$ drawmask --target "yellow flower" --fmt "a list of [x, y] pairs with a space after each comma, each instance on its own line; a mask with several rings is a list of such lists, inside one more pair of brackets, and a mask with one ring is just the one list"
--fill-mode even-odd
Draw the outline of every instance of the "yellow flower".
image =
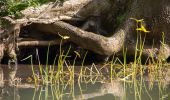
[[146, 29], [143, 25], [142, 23], [140, 27], [141, 28], [136, 28], [137, 31], [142, 31], [146, 33], [147, 33], [151, 32], [147, 30]]
[[145, 33], [149, 33], [151, 31], [146, 30], [146, 29], [143, 24], [144, 19], [141, 19], [139, 20], [135, 18], [131, 18], [129, 19], [133, 20], [137, 22], [137, 25], [141, 25], [137, 28], [136, 29], [137, 31], [141, 31]]
[[71, 38], [68, 36], [63, 36], [63, 40], [64, 38], [65, 40]]
[[58, 34], [61, 38], [65, 40], [71, 38], [68, 36], [62, 36], [62, 35], [58, 33]]

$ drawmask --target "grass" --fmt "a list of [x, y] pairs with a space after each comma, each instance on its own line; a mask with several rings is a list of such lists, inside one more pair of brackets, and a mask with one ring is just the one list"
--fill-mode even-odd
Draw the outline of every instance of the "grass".
[[[137, 100], [143, 100], [142, 96], [144, 92], [147, 94], [150, 99], [152, 99], [152, 94], [151, 96], [150, 92], [153, 88], [156, 81], [158, 84], [160, 98], [164, 99], [166, 95], [165, 93], [166, 89], [164, 85], [163, 84], [163, 77], [164, 79], [163, 73], [159, 73], [164, 69], [164, 65], [166, 68], [166, 62], [160, 60], [158, 61], [153, 61], [156, 63], [152, 64], [152, 63], [142, 65], [141, 60], [142, 59], [140, 55], [142, 55], [142, 47], [144, 43], [139, 41], [140, 46], [136, 46], [136, 51], [138, 52], [135, 52], [136, 55], [133, 63], [128, 64], [126, 60], [127, 60], [127, 53], [125, 48], [123, 54], [124, 58], [123, 62], [118, 58], [114, 56], [113, 55], [113, 59], [109, 62], [101, 65], [97, 65], [93, 63], [91, 66], [84, 66], [84, 62], [87, 56], [83, 57], [82, 65], [80, 66], [75, 66], [76, 61], [79, 56], [77, 53], [72, 64], [65, 58], [70, 57], [69, 54], [71, 47], [68, 50], [64, 51], [60, 45], [60, 53], [58, 56], [58, 61], [56, 56], [55, 60], [54, 58], [54, 62], [52, 65], [48, 65], [50, 46], [48, 48], [47, 52], [47, 56], [46, 65], [41, 65], [40, 60], [39, 63], [39, 73], [37, 73], [34, 69], [33, 63], [32, 66], [33, 78], [36, 86], [39, 87], [39, 85], [43, 87], [45, 87], [39, 91], [39, 100], [43, 99], [48, 100], [50, 95], [52, 95], [53, 100], [63, 100], [65, 96], [70, 97], [68, 98], [76, 99], [76, 93], [77, 91], [75, 85], [79, 87], [79, 91], [83, 99], [84, 92], [87, 90], [81, 85], [86, 84], [92, 84], [101, 83], [103, 84], [108, 83], [112, 83], [116, 79], [123, 82], [124, 92], [127, 92], [128, 87], [129, 87], [133, 88], [134, 94], [134, 99]], [[145, 81], [144, 74], [147, 70], [149, 84], [146, 84]], [[126, 99], [129, 94], [126, 93], [123, 98], [123, 100], [127, 100]], [[45, 92], [45, 98], [44, 95], [44, 90]], [[37, 50], [37, 54], [38, 56], [38, 52]], [[137, 48], [139, 47], [140, 49]]]
[[[113, 56], [111, 61], [102, 65], [99, 65], [93, 64], [90, 66], [84, 66], [84, 62], [86, 58], [87, 52], [83, 58], [82, 64], [79, 69], [80, 70], [76, 70], [76, 66], [75, 65], [77, 58], [81, 56], [80, 55], [79, 53], [75, 51], [76, 55], [72, 64], [68, 61], [65, 59], [70, 56], [69, 55], [69, 54], [71, 47], [66, 51], [64, 51], [60, 44], [60, 52], [57, 60], [57, 55], [54, 60], [54, 63], [51, 65], [48, 64], [49, 60], [49, 57], [50, 45], [49, 45], [46, 56], [46, 65], [41, 65], [41, 63], [39, 59], [39, 55], [37, 50], [37, 56], [39, 65], [38, 68], [39, 72], [38, 73], [36, 72], [32, 61], [32, 56], [30, 56], [22, 60], [25, 60], [30, 59], [34, 82], [35, 86], [41, 85], [45, 87], [45, 99], [48, 100], [49, 90], [53, 91], [52, 92], [53, 100], [57, 99], [58, 100], [62, 100], [64, 95], [66, 95], [65, 90], [65, 89], [69, 88], [70, 92], [68, 93], [73, 97], [71, 98], [75, 99], [75, 85], [77, 82], [82, 96], [84, 91], [81, 85], [82, 84], [94, 84], [98, 82], [105, 83], [112, 83], [114, 79], [119, 79], [119, 80], [124, 82], [124, 91], [126, 91], [127, 83], [131, 83], [134, 89], [135, 93], [135, 100], [142, 100], [142, 96], [141, 98], [143, 86], [145, 87], [145, 90], [151, 99], [149, 92], [144, 83], [144, 79], [143, 77], [145, 72], [148, 71], [148, 75], [150, 83], [150, 89], [152, 89], [155, 81], [158, 81], [158, 85], [160, 90], [160, 96], [164, 95], [163, 90], [164, 92], [164, 88], [162, 86], [162, 80], [163, 76], [160, 72], [164, 67], [167, 64], [166, 61], [161, 59], [161, 57], [156, 61], [151, 53], [151, 59], [153, 63], [145, 64], [143, 65], [141, 61], [142, 60], [142, 56], [143, 50], [145, 44], [145, 40], [146, 34], [149, 34], [149, 31], [145, 28], [143, 24], [142, 25], [143, 20], [139, 20], [134, 18], [130, 18], [135, 21], [136, 21], [136, 26], [137, 38], [135, 51], [134, 56], [135, 54], [133, 63], [127, 64], [127, 49], [123, 47], [123, 62], [117, 57]], [[8, 0], [6, 1], [2, 1], [1, 0], [0, 5], [5, 4], [4, 9], [0, 10], [0, 16], [10, 16], [15, 17], [17, 18], [22, 16], [20, 12], [22, 10], [26, 8], [31, 6], [35, 7], [48, 2], [52, 0], [24, 0], [26, 1], [20, 0]], [[164, 36], [164, 32], [162, 35], [162, 44], [161, 48], [164, 48], [165, 44]], [[41, 92], [40, 92], [39, 96], [39, 100], [43, 98]], [[143, 34], [144, 32], [145, 36], [143, 39], [141, 36], [142, 32]], [[64, 39], [70, 38], [68, 37], [64, 37], [60, 36]], [[126, 96], [125, 94], [124, 99], [126, 100]], [[151, 62], [148, 60], [146, 60], [146, 62]], [[120, 20], [122, 19], [121, 17]], [[62, 40], [61, 43], [62, 45]]]
[[[75, 51], [76, 55], [72, 64], [68, 61], [67, 62], [66, 58], [69, 57], [69, 52], [71, 48], [71, 47], [66, 51], [63, 50], [61, 46], [60, 47], [60, 52], [58, 62], [56, 58], [55, 57], [53, 65], [48, 65], [48, 58], [50, 47], [51, 46], [48, 47], [47, 54], [47, 59], [45, 67], [43, 67], [39, 62], [39, 65], [40, 75], [36, 74], [33, 69], [33, 73], [35, 84], [40, 85], [38, 81], [42, 80], [42, 85], [45, 86], [46, 94], [46, 100], [48, 100], [48, 95], [50, 94], [46, 91], [52, 91], [53, 99], [62, 100], [64, 96], [69, 94], [74, 100], [75, 98], [75, 84], [79, 84], [78, 85], [80, 92], [80, 94], [83, 95], [84, 89], [82, 88], [82, 84], [95, 84], [99, 82], [102, 83], [112, 83], [114, 79], [117, 79], [124, 82], [124, 91], [126, 92], [128, 87], [127, 82], [132, 87], [133, 87], [135, 95], [135, 100], [142, 100], [142, 97], [143, 91], [146, 91], [146, 94], [150, 97], [148, 98], [152, 98], [149, 92], [153, 87], [155, 82], [158, 82], [158, 85], [160, 92], [159, 94], [161, 98], [164, 98], [164, 93], [165, 89], [163, 85], [162, 80], [164, 76], [160, 72], [164, 67], [167, 63], [160, 60], [156, 61], [154, 61], [154, 64], [150, 64], [152, 63], [142, 65], [141, 61], [142, 57], [142, 52], [144, 44], [144, 40], [143, 42], [140, 35], [139, 38], [139, 42], [138, 40], [136, 44], [136, 48], [135, 57], [133, 63], [127, 64], [127, 52], [125, 48], [124, 47], [123, 54], [123, 62], [118, 58], [114, 56], [113, 55], [113, 59], [109, 62], [102, 65], [97, 65], [93, 63], [91, 66], [84, 66], [84, 62], [86, 58], [87, 52], [85, 55], [82, 62], [82, 66], [75, 66], [76, 61], [77, 59], [80, 55], [76, 52]], [[149, 86], [149, 90], [146, 86], [145, 80], [143, 76], [146, 71], [148, 71]], [[42, 98], [41, 95], [42, 95], [40, 91], [40, 95], [39, 100], [43, 99]], [[66, 89], [70, 90], [67, 94], [66, 91], [65, 93]], [[124, 100], [126, 100], [126, 94], [124, 96]], [[52, 90], [48, 88], [51, 86]], [[57, 68], [56, 65], [56, 61], [57, 63]], [[77, 71], [77, 67], [79, 67], [78, 69]], [[37, 79], [40, 78], [42, 79]]]
[[54, 1], [52, 2], [64, 1], [62, 0], [3, 0], [1, 1], [0, 2], [0, 7], [1, 5], [0, 13], [0, 17], [9, 16], [13, 17], [14, 18], [18, 18], [22, 17], [22, 15], [20, 11], [26, 9], [28, 7], [34, 7], [39, 6], [46, 3]]

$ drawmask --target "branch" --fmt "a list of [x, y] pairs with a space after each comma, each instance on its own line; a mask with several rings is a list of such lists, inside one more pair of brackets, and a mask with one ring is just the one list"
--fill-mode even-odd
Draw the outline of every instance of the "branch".
[[63, 44], [69, 41], [66, 40], [61, 40], [62, 39], [58, 40], [53, 40], [49, 41], [35, 40], [27, 41], [29, 40], [24, 40], [20, 41], [22, 40], [18, 41], [17, 45], [20, 47], [34, 46], [48, 46], [49, 44], [52, 45], [60, 45], [61, 43], [61, 41], [62, 41], [62, 45]]
[[104, 37], [104, 36], [82, 30], [81, 29], [66, 23], [61, 21], [58, 21], [50, 25], [51, 29], [52, 29], [54, 34], [59, 33], [57, 32], [62, 33], [69, 36], [71, 41], [77, 44], [78, 45], [82, 46], [83, 48], [88, 49], [99, 54], [104, 55], [112, 55], [114, 53], [119, 52], [124, 44], [125, 38], [126, 35], [124, 30], [121, 29], [115, 33], [116, 34], [111, 37]]

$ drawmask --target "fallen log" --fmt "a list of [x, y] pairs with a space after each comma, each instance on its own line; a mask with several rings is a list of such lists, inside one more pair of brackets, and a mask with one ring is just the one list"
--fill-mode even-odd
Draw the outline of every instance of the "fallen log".
[[[39, 7], [35, 8], [31, 7], [26, 9], [27, 10], [22, 11], [23, 17], [19, 19], [15, 19], [7, 17], [2, 18], [7, 21], [7, 25], [10, 25], [10, 27], [5, 27], [6, 31], [4, 33], [11, 37], [4, 45], [11, 49], [11, 45], [13, 45], [12, 51], [14, 52], [18, 45], [19, 46], [47, 45], [50, 40], [52, 43], [57, 45], [58, 40], [46, 38], [44, 40], [30, 41], [17, 41], [17, 38], [22, 37], [23, 34], [30, 36], [33, 31], [46, 37], [53, 35], [59, 35], [68, 36], [70, 41], [80, 46], [85, 49], [87, 49], [101, 55], [105, 55], [110, 56], [115, 53], [118, 54], [122, 53], [123, 48], [127, 50], [129, 54], [136, 54], [133, 52], [137, 51], [139, 55], [141, 54], [148, 57], [152, 56], [155, 58], [166, 59], [170, 56], [169, 41], [169, 20], [170, 10], [167, 8], [170, 7], [168, 0], [160, 1], [162, 0], [157, 0], [153, 3], [152, 0], [146, 1], [148, 0], [127, 1], [129, 0], [82, 0], [69, 0], [64, 2], [59, 6], [55, 6], [51, 4], [43, 5]], [[115, 16], [117, 18], [122, 17], [122, 18], [118, 25], [114, 25], [114, 22], [119, 19], [114, 19]], [[8, 56], [12, 54], [11, 59], [15, 59], [16, 54], [8, 52]], [[163, 39], [159, 33], [165, 32]], [[147, 44], [142, 47], [138, 44]], [[145, 19], [144, 21], [137, 19]], [[106, 37], [103, 33], [107, 33]], [[12, 42], [16, 39], [16, 43]], [[113, 25], [112, 29], [109, 28]], [[40, 35], [37, 35], [38, 39]], [[96, 20], [91, 20], [95, 18]], [[150, 6], [153, 4], [154, 6]]]

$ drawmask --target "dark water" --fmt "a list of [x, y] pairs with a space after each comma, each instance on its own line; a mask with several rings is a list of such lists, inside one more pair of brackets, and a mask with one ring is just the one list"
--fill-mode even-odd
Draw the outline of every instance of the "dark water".
[[[80, 84], [82, 85], [81, 90], [82, 88], [82, 93], [81, 95], [80, 89], [78, 85], [75, 85], [74, 96], [71, 92], [70, 94], [70, 89], [66, 88], [61, 94], [58, 93], [62, 91], [53, 90], [56, 86], [50, 87], [52, 86], [49, 86], [39, 87], [39, 89], [29, 88], [20, 88], [14, 87], [6, 88], [7, 93], [5, 93], [5, 88], [1, 89], [1, 93], [4, 92], [4, 94], [0, 97], [1, 99], [0, 100], [56, 100], [60, 99], [65, 100], [74, 100], [72, 99], [79, 100], [170, 100], [170, 85], [166, 85], [166, 87], [158, 86], [158, 84], [156, 84], [151, 88], [153, 89], [149, 89], [148, 83], [146, 81], [145, 84], [146, 86], [143, 85], [142, 88], [140, 86], [134, 88], [134, 85], [132, 84], [127, 83], [125, 84], [122, 82], [116, 82], [116, 81], [112, 83], [105, 83], [85, 84]], [[134, 89], [139, 89], [139, 91], [138, 91]], [[140, 92], [140, 87], [141, 89], [141, 91]]]
[[[154, 82], [153, 84], [150, 82], [145, 80], [141, 81], [139, 80], [135, 82], [131, 83], [132, 82], [127, 82], [115, 80], [111, 81], [113, 82], [105, 82], [107, 83], [100, 82], [90, 83], [84, 84], [86, 83], [78, 84], [76, 81], [74, 84], [70, 85], [67, 84], [53, 85], [40, 86], [35, 88], [33, 84], [31, 85], [27, 83], [25, 85], [21, 83], [20, 85], [7, 86], [5, 85], [0, 87], [0, 100], [75, 100], [125, 100], [170, 100], [170, 87], [169, 83], [164, 83]], [[19, 68], [19, 71], [17, 76], [24, 77], [25, 77], [31, 74], [31, 68], [23, 66]]]

